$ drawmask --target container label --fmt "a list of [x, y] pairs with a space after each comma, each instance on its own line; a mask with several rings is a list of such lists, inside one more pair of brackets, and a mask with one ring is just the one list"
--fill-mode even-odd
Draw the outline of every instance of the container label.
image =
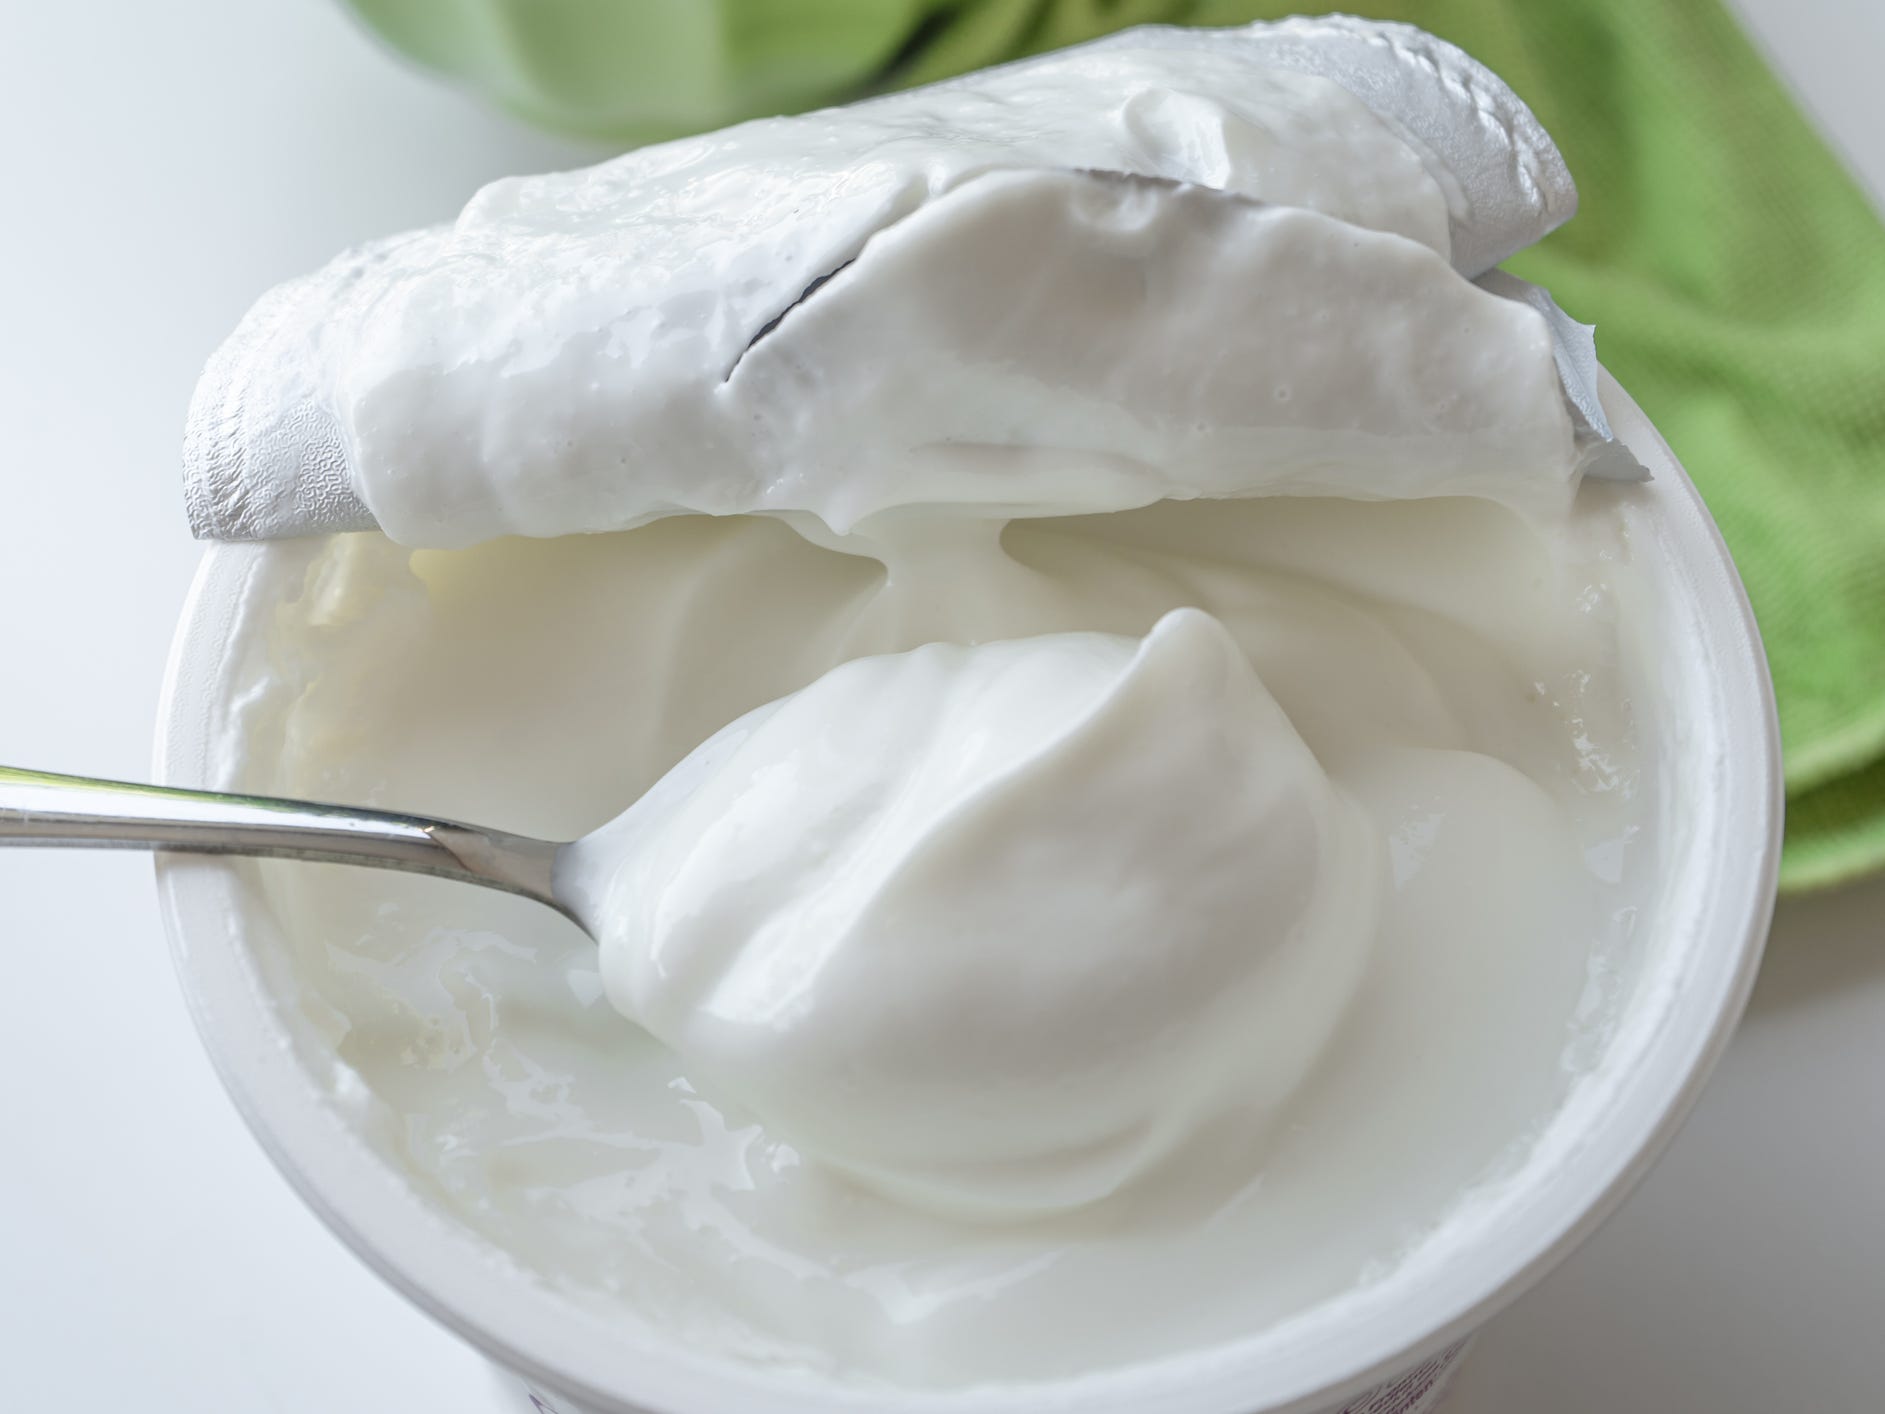
[[1458, 1342], [1342, 1407], [1338, 1414], [1430, 1414], [1438, 1408], [1469, 1341], [1469, 1337]]
[[[1433, 1414], [1438, 1409], [1459, 1361], [1470, 1340], [1469, 1336], [1336, 1410], [1329, 1410], [1326, 1414]], [[583, 1414], [578, 1405], [561, 1406], [533, 1389], [528, 1395], [533, 1414]]]

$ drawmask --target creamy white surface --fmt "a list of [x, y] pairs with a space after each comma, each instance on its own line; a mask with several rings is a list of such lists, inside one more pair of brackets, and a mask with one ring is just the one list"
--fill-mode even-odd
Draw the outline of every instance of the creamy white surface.
[[[1547, 533], [1486, 502], [1171, 504], [1118, 516], [1027, 523], [869, 556], [817, 545], [777, 521], [675, 519], [622, 535], [408, 556], [372, 536], [270, 552], [296, 594], [274, 608], [278, 582], [257, 586], [268, 652], [259, 678], [231, 682], [248, 785], [404, 805], [569, 838], [607, 821], [720, 726], [863, 655], [1070, 631], [1142, 638], [1169, 611], [1194, 606], [1223, 624], [1334, 792], [1353, 800], [1385, 847], [1379, 918], [1351, 994], [1325, 1008], [1335, 1030], [1293, 1070], [1260, 1042], [1240, 1054], [1246, 1103], [1207, 1125], [1112, 1196], [1053, 1214], [995, 1222], [850, 1175], [759, 1119], [777, 1093], [742, 1098], [624, 1021], [610, 1005], [592, 944], [546, 911], [433, 883], [306, 868], [264, 871], [288, 950], [261, 963], [295, 1019], [313, 1075], [331, 1076], [365, 1133], [445, 1209], [578, 1298], [708, 1350], [915, 1384], [1046, 1377], [1211, 1345], [1364, 1287], [1470, 1202], [1473, 1186], [1510, 1172], [1607, 1034], [1633, 898], [1630, 841], [1643, 819], [1627, 706], [1614, 676], [1605, 557], [1620, 552], [1598, 487], [1591, 507]], [[1263, 929], [1223, 939], [1210, 964], [1252, 981], [1260, 1012], [1306, 994], [1276, 971]], [[889, 1106], [896, 1180], [938, 1173], [883, 1088], [864, 1102]], [[1072, 1104], [1023, 1136], [1046, 1151], [1095, 1117]], [[836, 1052], [787, 1033], [788, 1076], [814, 1077]], [[1276, 858], [1255, 854], [1251, 876], [1261, 888]], [[818, 1128], [816, 1103], [789, 1121]]]

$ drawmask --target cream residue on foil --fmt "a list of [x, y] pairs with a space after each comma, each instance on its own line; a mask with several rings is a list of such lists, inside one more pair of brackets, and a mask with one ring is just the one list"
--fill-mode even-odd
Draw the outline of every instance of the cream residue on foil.
[[1569, 216], [1576, 196], [1556, 150], [1517, 97], [1465, 55], [1411, 28], [1331, 17], [1228, 30], [1144, 27], [1057, 54], [836, 110], [758, 122], [630, 153], [587, 170], [503, 180], [477, 194], [454, 223], [370, 244], [266, 295], [209, 364], [193, 404], [185, 449], [187, 499], [198, 534], [244, 539], [377, 525], [403, 544], [448, 548], [507, 533], [549, 535], [622, 529], [674, 512], [810, 511], [840, 530], [887, 505], [949, 505], [1027, 516], [1127, 508], [1161, 498], [1264, 494], [1481, 495], [1522, 505], [1562, 506], [1575, 464], [1566, 418], [1595, 404], [1572, 378], [1561, 393], [1552, 326], [1540, 311], [1471, 281]]

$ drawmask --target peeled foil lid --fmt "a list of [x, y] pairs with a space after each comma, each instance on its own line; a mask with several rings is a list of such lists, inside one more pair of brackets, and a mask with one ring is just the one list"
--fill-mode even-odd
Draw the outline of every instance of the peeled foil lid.
[[[375, 287], [370, 274], [400, 237], [349, 251], [323, 273], [329, 278], [292, 280], [269, 291], [250, 309], [236, 330], [211, 356], [195, 390], [184, 433], [183, 456], [186, 512], [196, 538], [239, 541], [282, 539], [379, 528], [354, 486], [341, 428], [309, 374], [318, 361], [320, 342], [350, 302]], [[310, 358], [282, 358], [284, 343], [312, 345]]]
[[1642, 481], [1650, 479], [1650, 473], [1620, 441], [1616, 440], [1600, 401], [1594, 326], [1575, 321], [1558, 306], [1547, 290], [1496, 268], [1480, 276], [1475, 283], [1487, 291], [1535, 308], [1545, 319], [1553, 341], [1556, 366], [1583, 453], [1583, 475], [1603, 480]]
[[[1021, 76], [1074, 57], [1127, 50], [1229, 54], [1262, 68], [1329, 80], [1356, 98], [1415, 153], [1446, 198], [1450, 263], [1493, 293], [1529, 304], [1545, 316], [1556, 345], [1558, 366], [1589, 476], [1636, 477], [1642, 469], [1611, 437], [1596, 395], [1596, 363], [1589, 328], [1566, 317], [1544, 291], [1492, 270], [1499, 261], [1534, 242], [1574, 214], [1578, 197], [1562, 157], [1528, 108], [1503, 82], [1461, 50], [1410, 26], [1334, 16], [1219, 30], [1143, 26], [1082, 47], [947, 81], [936, 89], [971, 89], [995, 75]], [[347, 253], [318, 273], [278, 287], [261, 298], [206, 366], [190, 408], [183, 453], [186, 506], [193, 532], [203, 539], [264, 540], [379, 528], [356, 486], [344, 424], [332, 409], [331, 383], [322, 376], [348, 359], [344, 333], [375, 317], [375, 301], [403, 269], [421, 263], [450, 239], [450, 227], [391, 237]], [[908, 96], [898, 93], [861, 106], [882, 111]], [[791, 231], [766, 237], [790, 245]], [[617, 161], [642, 161], [650, 150]]]

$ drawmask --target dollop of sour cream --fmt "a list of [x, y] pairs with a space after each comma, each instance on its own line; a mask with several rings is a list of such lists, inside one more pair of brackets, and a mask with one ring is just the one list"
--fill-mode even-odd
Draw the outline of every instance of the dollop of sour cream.
[[1222, 624], [1189, 607], [1164, 615], [1145, 638], [1073, 632], [966, 647], [942, 644], [851, 661], [714, 734], [614, 825], [583, 842], [567, 873], [597, 891], [580, 903], [601, 936], [603, 980], [615, 1005], [673, 1047], [705, 1087], [746, 1105], [795, 1146], [891, 1196], [921, 1205], [1001, 1217], [1073, 1208], [1113, 1194], [1213, 1123], [1259, 1123], [1293, 1092], [1340, 1016], [1370, 946], [1386, 849], [1377, 830], [1328, 777]]

